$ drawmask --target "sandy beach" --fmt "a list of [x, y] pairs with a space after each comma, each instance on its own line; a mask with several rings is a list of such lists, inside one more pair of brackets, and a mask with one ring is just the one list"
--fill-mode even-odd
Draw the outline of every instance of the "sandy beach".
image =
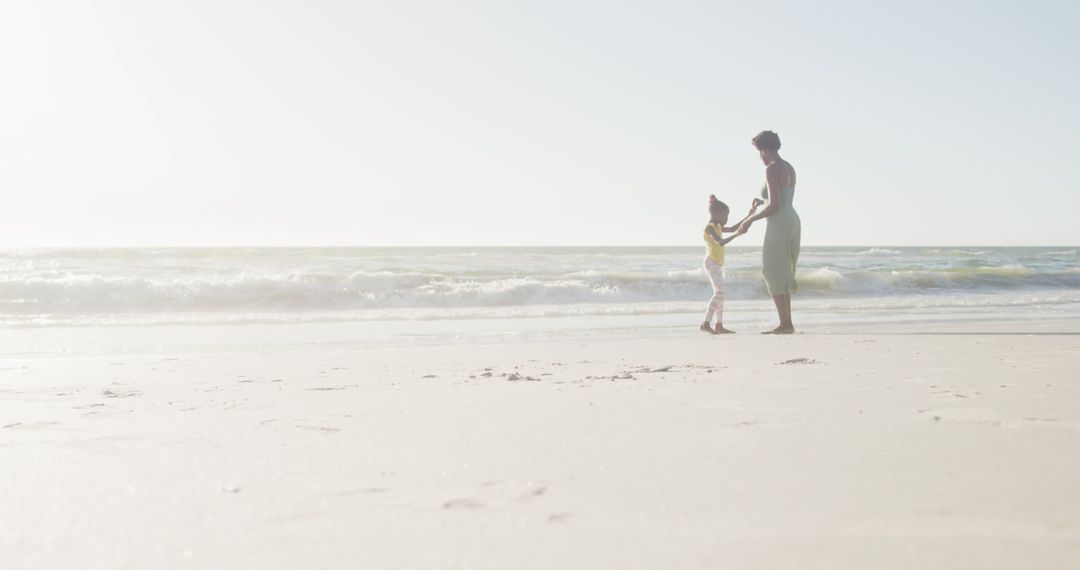
[[1079, 2], [415, 2], [4, 2], [0, 11], [0, 194], [0, 570], [1080, 570], [1080, 196], [1071, 181], [1080, 132]]
[[[1080, 322], [1040, 322], [868, 326], [856, 331], [814, 329], [786, 338], [750, 334], [711, 338], [694, 331], [561, 335], [494, 342], [432, 342], [419, 346], [261, 344], [258, 330], [220, 325], [213, 330], [238, 343], [198, 344], [212, 335], [197, 327], [161, 327], [157, 335], [186, 342], [123, 351], [97, 342], [91, 350], [45, 355], [11, 347], [76, 345], [64, 328], [4, 332], [7, 350], [0, 373], [0, 547], [5, 568], [948, 568], [1066, 568], [1080, 566], [1080, 384], [1077, 380]], [[110, 338], [155, 339], [152, 328], [113, 328]], [[265, 329], [287, 338], [288, 325]]]

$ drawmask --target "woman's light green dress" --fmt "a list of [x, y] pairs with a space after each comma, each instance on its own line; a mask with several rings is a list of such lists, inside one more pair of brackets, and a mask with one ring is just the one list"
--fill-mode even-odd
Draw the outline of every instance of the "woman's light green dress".
[[767, 226], [763, 246], [763, 276], [770, 294], [774, 296], [794, 293], [797, 289], [795, 270], [800, 250], [801, 232], [801, 220], [793, 207], [794, 187], [779, 190], [780, 208], [767, 218]]

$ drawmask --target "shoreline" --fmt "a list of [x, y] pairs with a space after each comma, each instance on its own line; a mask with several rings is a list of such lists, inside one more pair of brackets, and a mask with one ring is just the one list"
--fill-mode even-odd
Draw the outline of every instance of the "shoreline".
[[[186, 352], [242, 352], [252, 350], [300, 350], [344, 348], [364, 349], [483, 344], [487, 345], [567, 341], [611, 337], [626, 339], [659, 339], [692, 338], [703, 335], [698, 330], [700, 314], [687, 312], [666, 314], [538, 317], [533, 318], [339, 321], [229, 323], [176, 323], [139, 325], [33, 326], [0, 328], [0, 357], [12, 358], [81, 356]], [[1022, 318], [997, 314], [955, 317], [919, 315], [881, 320], [848, 320], [822, 323], [796, 313], [796, 336], [891, 334], [945, 334], [948, 330], [959, 334], [1040, 333], [1080, 331], [1080, 316], [1039, 313]], [[734, 312], [724, 323], [736, 329], [737, 336], [756, 335], [772, 328], [774, 315], [765, 312], [751, 314]]]

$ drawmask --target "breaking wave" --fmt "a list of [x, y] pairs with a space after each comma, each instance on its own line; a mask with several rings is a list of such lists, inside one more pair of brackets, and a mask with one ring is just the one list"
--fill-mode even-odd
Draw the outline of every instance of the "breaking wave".
[[[75, 274], [0, 280], [0, 314], [62, 314], [259, 311], [315, 311], [393, 308], [441, 308], [696, 301], [709, 297], [709, 285], [700, 269], [659, 272], [619, 272], [585, 271], [552, 275], [452, 275], [418, 272], [289, 273], [278, 275], [256, 275], [175, 277], [127, 277]], [[1058, 272], [1034, 272], [1022, 265], [938, 270], [846, 271], [825, 267], [800, 270], [797, 276], [801, 294], [816, 297], [840, 297], [956, 292], [991, 292], [1060, 289], [1080, 290], [1080, 273], [1072, 268]], [[766, 293], [758, 272], [728, 271], [726, 285], [729, 299], [759, 298]]]

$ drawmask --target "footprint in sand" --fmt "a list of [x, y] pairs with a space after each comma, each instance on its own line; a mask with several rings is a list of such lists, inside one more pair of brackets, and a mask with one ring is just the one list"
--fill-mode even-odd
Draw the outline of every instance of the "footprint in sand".
[[307, 430], [325, 432], [340, 432], [342, 429], [334, 427], [326, 426], [321, 426], [300, 424], [296, 424], [294, 427]]
[[642, 366], [632, 369], [627, 372], [631, 373], [658, 373], [671, 372], [676, 366], [672, 365], [660, 366], [662, 367], [651, 368], [647, 366]]
[[260, 425], [267, 426], [274, 428], [284, 427], [285, 422], [292, 422], [291, 428], [330, 433], [343, 431], [339, 428], [330, 426], [311, 424], [306, 418], [286, 419], [273, 418], [260, 421]]
[[620, 380], [636, 380], [636, 377], [629, 373], [625, 372], [623, 373], [615, 374], [608, 376], [595, 376], [591, 375], [584, 378], [587, 380], [607, 380], [611, 381]]
[[387, 489], [379, 487], [365, 487], [367, 488], [353, 489], [349, 489], [325, 494], [326, 497], [347, 497], [360, 495], [379, 494], [383, 494], [388, 492]]
[[29, 429], [33, 430], [50, 429], [61, 424], [59, 421], [51, 421], [47, 422], [16, 422], [0, 426], [0, 428], [7, 429]]
[[[308, 388], [305, 390], [309, 391], [334, 391], [350, 389], [359, 387], [359, 384], [351, 384], [349, 385], [327, 386]], [[279, 379], [274, 381], [280, 381]]]
[[1035, 427], [1039, 426], [1046, 427], [1061, 428], [1076, 431], [1080, 431], [1080, 423], [1064, 421], [1053, 418], [1024, 417], [1015, 422], [1008, 422], [1006, 427]]
[[[469, 375], [470, 379], [481, 378], [492, 378], [496, 376], [513, 382], [526, 381], [531, 382], [540, 381], [540, 378], [528, 375], [518, 371], [516, 365], [513, 372], [496, 372], [490, 367], [482, 369], [484, 370], [477, 374]], [[432, 374], [423, 376], [423, 378], [435, 378], [436, 376]]]
[[546, 494], [549, 489], [545, 486], [542, 485], [531, 488], [519, 496], [519, 500], [524, 501], [529, 501], [542, 496]]
[[459, 498], [444, 502], [441, 506], [441, 508], [449, 510], [474, 509], [484, 508], [484, 504], [474, 499], [468, 498]]
[[468, 496], [450, 500], [442, 504], [442, 509], [475, 509], [491, 507], [505, 507], [517, 503], [525, 503], [534, 501], [548, 494], [549, 486], [530, 483], [526, 485], [524, 490], [509, 489], [497, 482], [488, 481], [481, 483], [480, 488], [471, 495], [479, 495], [482, 499]]
[[919, 413], [923, 414], [937, 422], [959, 423], [975, 425], [980, 425], [996, 427], [1001, 427], [1005, 425], [993, 410], [982, 408], [944, 408], [933, 410], [920, 410]]
[[116, 389], [109, 389], [103, 390], [102, 394], [109, 398], [122, 398], [135, 397], [141, 394], [137, 391], [118, 388]]

